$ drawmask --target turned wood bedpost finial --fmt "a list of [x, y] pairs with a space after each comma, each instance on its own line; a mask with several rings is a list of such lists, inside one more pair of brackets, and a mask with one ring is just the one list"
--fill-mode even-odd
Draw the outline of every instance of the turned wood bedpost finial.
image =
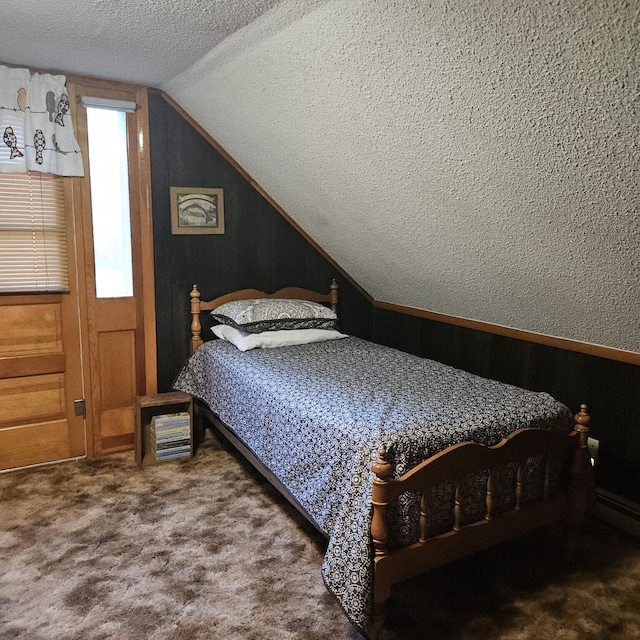
[[588, 443], [589, 425], [591, 421], [591, 417], [588, 412], [586, 404], [580, 404], [580, 410], [574, 417], [575, 424], [574, 428], [580, 435], [580, 449], [588, 449]]
[[372, 498], [373, 512], [371, 526], [371, 535], [375, 551], [375, 555], [384, 555], [387, 551], [388, 529], [386, 517], [386, 511], [389, 500], [388, 495], [388, 490], [389, 482], [392, 476], [393, 468], [387, 459], [387, 450], [382, 447], [379, 451], [379, 459], [372, 462], [372, 469], [375, 475], [373, 479], [372, 494]]
[[338, 301], [338, 284], [334, 278], [330, 286], [330, 303], [331, 309], [335, 312], [337, 311]]
[[586, 512], [587, 500], [587, 481], [589, 470], [588, 437], [591, 418], [588, 412], [586, 404], [582, 404], [579, 411], [574, 417], [574, 430], [579, 433], [579, 445], [575, 452], [571, 471], [572, 481], [572, 498], [569, 516], [570, 522], [577, 523], [582, 521]]
[[196, 284], [194, 284], [190, 294], [190, 302], [192, 319], [191, 324], [191, 331], [192, 335], [190, 343], [190, 353], [194, 353], [196, 349], [204, 343], [201, 337], [200, 306], [200, 293]]
[[383, 446], [378, 452], [378, 459], [372, 463], [372, 469], [379, 480], [386, 481], [392, 476], [393, 468], [387, 457], [387, 451]]
[[574, 416], [574, 420], [576, 424], [576, 430], [583, 432], [586, 427], [588, 433], [588, 426], [591, 420], [591, 418], [588, 412], [588, 408], [586, 404], [580, 404], [580, 411]]

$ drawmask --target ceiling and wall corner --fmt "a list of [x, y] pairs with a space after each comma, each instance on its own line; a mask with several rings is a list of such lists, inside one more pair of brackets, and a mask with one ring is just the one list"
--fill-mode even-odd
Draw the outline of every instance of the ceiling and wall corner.
[[[202, 125], [320, 247], [376, 300], [637, 352], [640, 348], [640, 250], [638, 168], [640, 72], [640, 4], [621, 0], [502, 0], [451, 0], [435, 3], [413, 0], [325, 0], [203, 1], [63, 0], [46, 7], [38, 0], [7, 0], [2, 7], [9, 28], [0, 44], [0, 61], [158, 85]], [[50, 14], [50, 27], [24, 13], [27, 5], [38, 14]]]
[[153, 87], [184, 70], [235, 31], [249, 23], [283, 0], [57, 0], [53, 2], [38, 0], [2, 0], [2, 15], [5, 28], [0, 46], [0, 60], [5, 63], [135, 83]]
[[462, 0], [442, 3], [340, 0], [319, 3], [295, 22], [280, 19], [288, 3], [276, 7], [217, 46], [192, 67], [163, 86], [374, 299], [632, 351], [640, 350], [640, 249], [638, 172], [640, 45], [639, 4], [607, 0], [575, 0], [562, 2]]

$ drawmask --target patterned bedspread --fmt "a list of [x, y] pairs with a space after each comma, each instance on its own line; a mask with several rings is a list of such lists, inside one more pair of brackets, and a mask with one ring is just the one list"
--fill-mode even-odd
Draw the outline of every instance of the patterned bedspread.
[[[223, 340], [208, 341], [193, 354], [173, 386], [203, 400], [272, 471], [330, 539], [321, 572], [327, 587], [337, 598], [354, 625], [366, 629], [369, 616], [371, 571], [370, 519], [371, 464], [382, 444], [388, 449], [397, 476], [450, 445], [467, 440], [495, 444], [513, 430], [528, 426], [571, 431], [572, 421], [570, 411], [547, 394], [528, 391], [356, 338], [321, 343], [242, 352]], [[412, 533], [405, 531], [395, 534], [404, 538]]]

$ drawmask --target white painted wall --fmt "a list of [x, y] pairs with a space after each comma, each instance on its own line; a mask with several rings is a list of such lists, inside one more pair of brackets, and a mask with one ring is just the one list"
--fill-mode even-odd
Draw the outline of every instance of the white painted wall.
[[374, 299], [634, 351], [640, 351], [640, 191], [639, 187], [640, 3], [634, 0], [466, 0], [307, 0], [281, 3], [221, 43], [195, 65], [163, 86]]

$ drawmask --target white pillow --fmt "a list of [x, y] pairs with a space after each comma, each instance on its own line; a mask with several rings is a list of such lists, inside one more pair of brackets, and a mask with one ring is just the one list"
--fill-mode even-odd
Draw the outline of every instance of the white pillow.
[[212, 330], [216, 336], [233, 344], [242, 351], [246, 351], [256, 348], [270, 348], [306, 344], [349, 337], [347, 335], [331, 329], [308, 329], [267, 331], [260, 333], [248, 333], [226, 325], [214, 325]]

